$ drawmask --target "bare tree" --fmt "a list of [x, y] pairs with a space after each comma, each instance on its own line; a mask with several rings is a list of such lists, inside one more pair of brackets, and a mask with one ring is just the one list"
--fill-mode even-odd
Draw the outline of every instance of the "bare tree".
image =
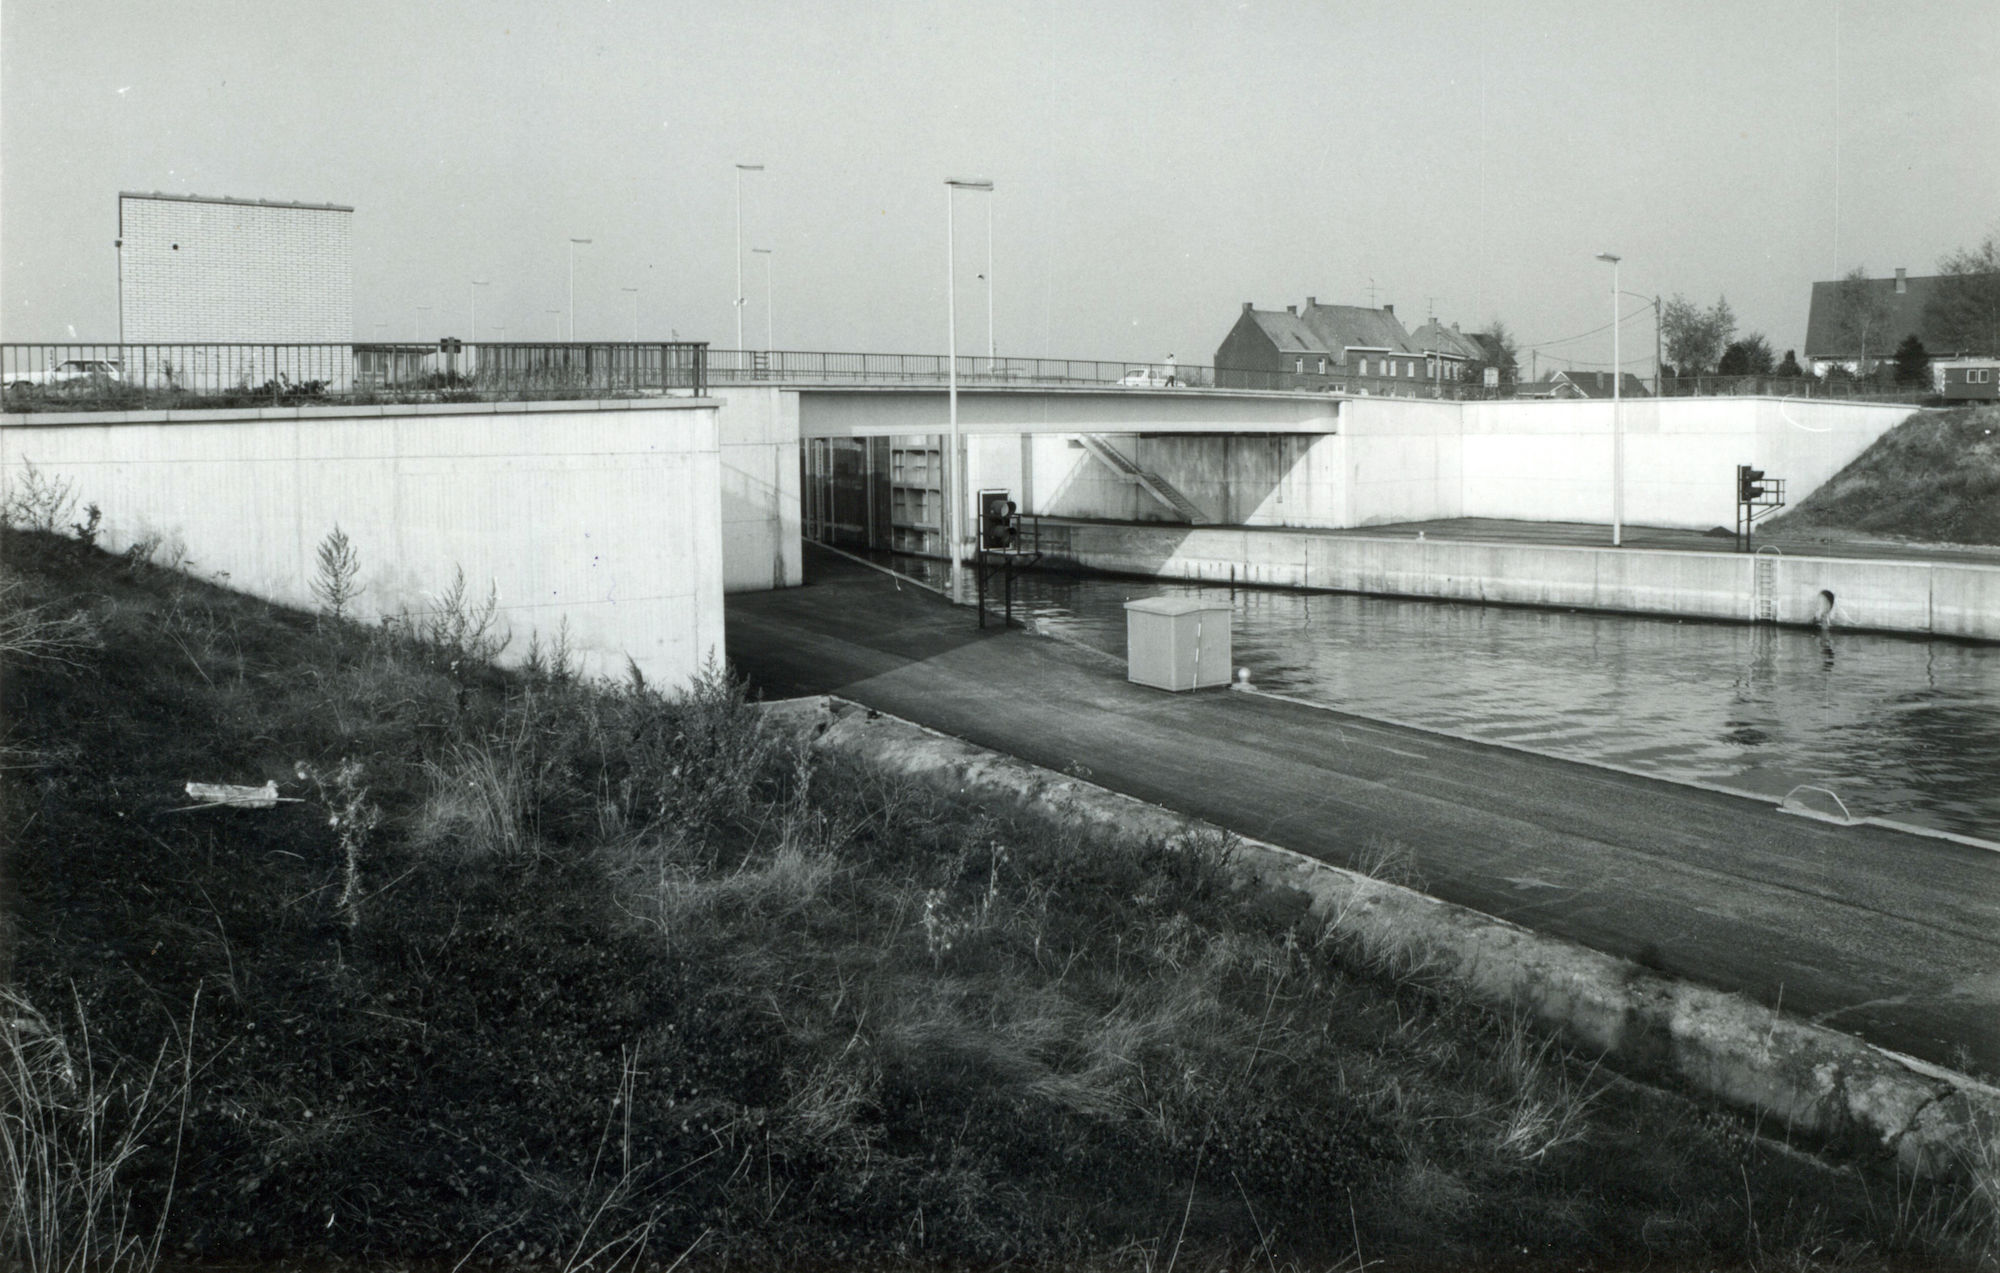
[[1879, 349], [1884, 341], [1884, 330], [1893, 312], [1886, 289], [1871, 284], [1864, 266], [1858, 266], [1834, 285], [1833, 310], [1835, 333], [1843, 345], [1857, 350], [1856, 375], [1867, 376], [1870, 370], [1868, 352], [1871, 342]]

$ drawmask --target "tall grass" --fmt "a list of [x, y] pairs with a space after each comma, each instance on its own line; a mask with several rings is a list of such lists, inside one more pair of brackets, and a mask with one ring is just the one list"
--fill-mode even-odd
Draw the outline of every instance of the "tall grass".
[[[148, 1067], [112, 1067], [100, 1077], [89, 1025], [79, 999], [69, 1031], [51, 1022], [18, 992], [0, 987], [0, 1165], [0, 1263], [32, 1273], [93, 1273], [104, 1269], [149, 1270], [159, 1263], [169, 1213], [181, 1131], [193, 1082], [193, 1018], [173, 1048], [163, 1045]], [[135, 1217], [132, 1193], [125, 1177], [134, 1160], [160, 1139], [175, 1142], [165, 1193], [146, 1200], [155, 1215], [150, 1229]]]
[[[582, 680], [551, 650], [512, 673], [466, 657], [479, 610], [466, 589], [433, 635], [289, 613], [61, 538], [9, 541], [25, 603], [70, 613], [88, 590], [100, 640], [71, 663], [21, 659], [0, 689], [32, 768], [0, 771], [18, 999], [90, 1004], [89, 1064], [82, 1064], [81, 1006], [52, 1051], [45, 1023], [8, 1036], [16, 1105], [51, 1124], [13, 1115], [9, 1183], [69, 1176], [69, 1189], [35, 1186], [98, 1257], [372, 1266], [394, 1259], [600, 1269], [651, 1265], [1354, 1267], [1390, 1256], [1444, 1263], [1742, 1264], [1824, 1247], [1884, 1259], [1975, 1250], [1979, 1197], [1823, 1165], [1763, 1144], [1743, 1123], [1612, 1077], [1522, 1020], [1478, 1010], [1433, 971], [1375, 957], [1339, 923], [1277, 906], [1241, 881], [1226, 841], [1138, 845], [1098, 840], [1075, 819], [1010, 819], [783, 741], [720, 668], [681, 691]], [[192, 776], [279, 785], [292, 802], [267, 810], [184, 810], [179, 785]], [[204, 1064], [194, 1065], [159, 1005], [180, 1022], [201, 993]], [[1388, 841], [1355, 849], [1385, 875], [1409, 876], [1407, 853]]]

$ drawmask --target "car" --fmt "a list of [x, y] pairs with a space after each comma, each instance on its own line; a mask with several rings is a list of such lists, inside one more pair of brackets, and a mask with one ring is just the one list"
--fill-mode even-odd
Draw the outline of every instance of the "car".
[[1124, 387], [1168, 387], [1177, 384], [1176, 378], [1148, 367], [1129, 370], [1117, 383]]
[[19, 373], [8, 378], [7, 386], [10, 390], [40, 387], [57, 388], [98, 380], [120, 381], [123, 377], [120, 361], [113, 359], [74, 358], [64, 360], [54, 366], [37, 371]]

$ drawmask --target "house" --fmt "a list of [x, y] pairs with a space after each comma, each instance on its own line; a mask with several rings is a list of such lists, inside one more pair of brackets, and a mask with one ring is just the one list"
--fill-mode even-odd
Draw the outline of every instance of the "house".
[[1914, 334], [1934, 360], [1976, 355], [2000, 356], [2000, 349], [1965, 348], [1936, 328], [1929, 313], [1932, 302], [1946, 282], [1945, 276], [1911, 277], [1899, 267], [1891, 278], [1865, 279], [1856, 290], [1844, 280], [1813, 283], [1804, 355], [1812, 374], [1823, 375], [1834, 365], [1858, 375], [1892, 358], [1899, 344]]
[[1448, 328], [1433, 319], [1410, 334], [1410, 340], [1425, 356], [1424, 377], [1448, 384], [1460, 380], [1466, 367], [1490, 361], [1485, 347], [1473, 337], [1460, 331], [1456, 324]]
[[1304, 309], [1288, 305], [1284, 311], [1259, 310], [1248, 301], [1215, 354], [1216, 387], [1345, 390], [1349, 376], [1398, 377], [1418, 381], [1426, 361], [1388, 305], [1379, 309], [1319, 304], [1316, 297], [1308, 297]]
[[[1555, 372], [1545, 384], [1548, 390], [1546, 394], [1529, 395], [1526, 391], [1531, 386], [1523, 386], [1517, 396], [1543, 396], [1568, 399], [1609, 399], [1613, 397], [1614, 378], [1611, 372], [1566, 370]], [[1630, 398], [1651, 396], [1643, 381], [1633, 373], [1625, 372], [1619, 377], [1618, 396]]]
[[1340, 305], [1320, 305], [1315, 297], [1308, 297], [1301, 318], [1334, 353], [1346, 371], [1355, 376], [1418, 379], [1423, 368], [1423, 355], [1395, 315], [1393, 304], [1377, 308]]
[[1215, 357], [1215, 385], [1220, 388], [1333, 388], [1339, 371], [1338, 357], [1303, 320], [1294, 305], [1282, 311], [1259, 310], [1246, 301], [1237, 321], [1218, 348]]

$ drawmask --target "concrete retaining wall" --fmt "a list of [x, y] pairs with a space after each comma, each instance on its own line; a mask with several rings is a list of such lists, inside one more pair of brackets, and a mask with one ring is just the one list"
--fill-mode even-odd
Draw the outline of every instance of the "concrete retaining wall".
[[656, 685], [683, 685], [711, 658], [724, 658], [721, 490], [716, 405], [704, 399], [595, 403], [487, 404], [0, 416], [0, 488], [16, 491], [30, 461], [44, 477], [72, 482], [79, 506], [95, 502], [104, 512], [100, 543], [116, 552], [153, 535], [197, 571], [273, 600], [312, 609], [317, 546], [337, 523], [361, 555], [360, 617], [426, 609], [459, 567], [475, 600], [493, 585], [518, 658], [538, 631], [546, 644], [563, 620], [588, 672], [617, 674], [629, 656]]
[[[1769, 1010], [1745, 999], [1662, 977], [1639, 966], [1259, 841], [1241, 839], [1236, 861], [1265, 885], [1305, 893], [1315, 912], [1381, 953], [1444, 969], [1479, 1000], [1531, 1013], [1634, 1075], [1678, 1077], [1720, 1101], [1773, 1116], [1801, 1135], [1829, 1143], [1877, 1146], [1923, 1174], [1954, 1175], [2000, 1156], [2000, 1090]], [[940, 787], [969, 801], [1088, 826], [1102, 835], [1150, 840], [1217, 834], [1217, 829], [1113, 792], [836, 699], [806, 699], [767, 706], [772, 723], [821, 750]]]
[[723, 583], [727, 592], [770, 590], [802, 584], [801, 527], [799, 394], [773, 387], [726, 387], [713, 390], [720, 403], [720, 457]]
[[[1748, 555], [1526, 545], [1211, 528], [1066, 523], [1044, 525], [1041, 542], [1050, 564], [1203, 582], [1242, 583], [1454, 600], [1604, 610], [1687, 618], [1751, 621], [1754, 614], [1755, 563]], [[2000, 641], [2000, 567], [1769, 555], [1776, 622], [1803, 625], [1817, 623], [1826, 592], [1834, 597], [1833, 624], [1849, 628]]]

